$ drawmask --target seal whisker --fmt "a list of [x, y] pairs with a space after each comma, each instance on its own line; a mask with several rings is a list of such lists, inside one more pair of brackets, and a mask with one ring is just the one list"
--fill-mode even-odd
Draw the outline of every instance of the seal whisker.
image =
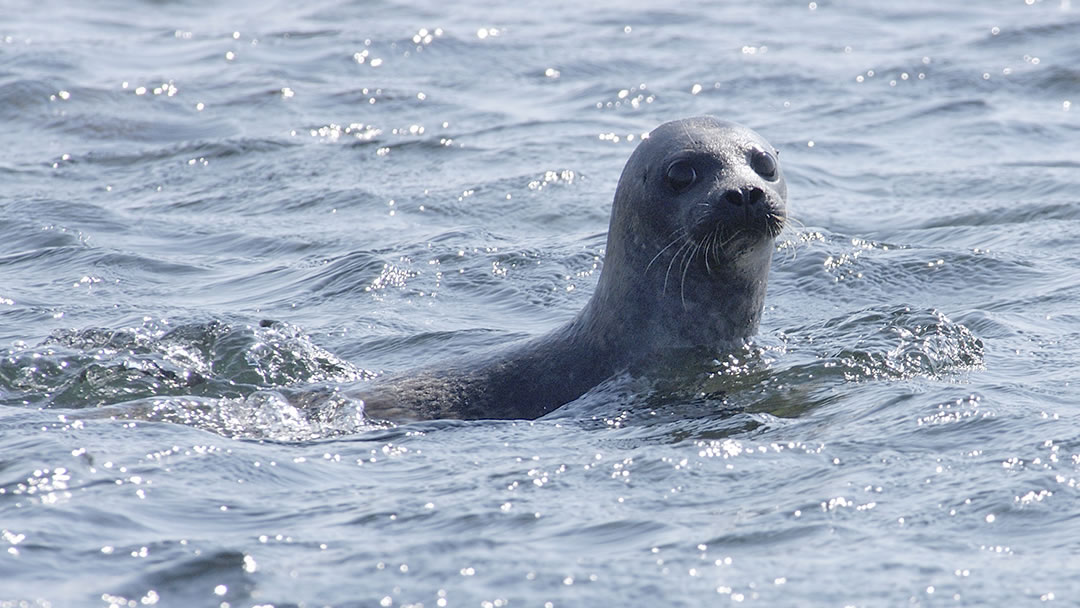
[[688, 255], [685, 255], [685, 264], [681, 275], [680, 292], [680, 299], [684, 310], [687, 310], [685, 299], [685, 286], [687, 274], [693, 262], [693, 261], [701, 247], [701, 243], [696, 243], [692, 251], [688, 250]]
[[719, 245], [719, 251], [722, 253], [726, 253], [724, 250], [725, 247], [730, 244], [734, 241], [745, 232], [743, 229], [739, 229], [732, 234], [722, 242]]
[[769, 212], [766, 217], [766, 225], [768, 233], [772, 236], [779, 236], [787, 226], [786, 225], [785, 218], [782, 214], [774, 212]]
[[712, 245], [713, 239], [713, 234], [710, 232], [702, 243], [706, 246], [704, 246], [704, 252], [701, 252], [701, 256], [705, 261], [705, 274], [713, 274], [713, 269], [708, 263], [708, 246]]
[[[683, 239], [685, 235], [685, 231], [684, 229], [680, 227], [671, 234], [677, 235], [672, 241], [658, 252], [652, 259], [646, 267], [643, 273], [643, 275], [647, 274], [652, 265], [660, 256], [665, 251], [673, 245]], [[684, 234], [678, 234], [683, 232]]]
[[710, 248], [715, 236], [715, 230], [705, 237], [704, 242], [704, 247], [703, 256], [707, 274], [711, 275], [712, 273], [709, 260], [710, 254]]
[[722, 246], [721, 240], [722, 236], [721, 226], [718, 224], [711, 233], [710, 250], [707, 254], [710, 258], [711, 257], [721, 262]]
[[693, 244], [691, 240], [684, 240], [682, 245], [675, 252], [672, 256], [671, 261], [670, 261], [665, 274], [662, 290], [662, 294], [666, 294], [666, 288], [668, 280], [673, 264], [682, 252], [688, 247]]
[[683, 131], [687, 138], [690, 142], [695, 144], [697, 143], [692, 132], [689, 125], [685, 123], [682, 124]]
[[799, 219], [777, 213], [771, 213], [770, 218], [774, 219], [781, 228], [781, 230], [788, 228], [795, 230], [797, 232], [805, 228], [805, 224], [801, 221]]
[[[777, 238], [786, 234], [788, 240], [777, 249], [783, 249], [786, 256], [784, 262], [790, 262], [798, 258], [798, 249], [807, 243], [801, 236], [801, 234], [805, 228], [805, 224], [797, 219], [788, 217], [778, 233]], [[784, 217], [777, 214], [783, 222]]]

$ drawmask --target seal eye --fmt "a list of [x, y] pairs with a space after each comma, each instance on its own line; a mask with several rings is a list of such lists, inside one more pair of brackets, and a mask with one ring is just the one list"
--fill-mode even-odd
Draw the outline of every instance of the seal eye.
[[770, 154], [761, 150], [755, 150], [751, 156], [750, 164], [754, 171], [766, 179], [770, 181], [777, 179], [777, 163], [774, 157]]
[[696, 180], [696, 172], [690, 162], [683, 160], [677, 160], [668, 167], [666, 174], [666, 180], [670, 188], [676, 192], [680, 192], [690, 187]]

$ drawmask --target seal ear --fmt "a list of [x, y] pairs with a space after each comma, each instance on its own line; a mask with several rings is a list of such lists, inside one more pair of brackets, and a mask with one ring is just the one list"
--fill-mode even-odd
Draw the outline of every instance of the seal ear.
[[647, 184], [648, 169], [644, 169], [642, 173], [642, 183], [643, 185]]

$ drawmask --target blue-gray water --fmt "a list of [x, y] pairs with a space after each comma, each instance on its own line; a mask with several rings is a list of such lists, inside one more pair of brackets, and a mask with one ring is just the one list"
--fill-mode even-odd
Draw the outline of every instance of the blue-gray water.
[[[477, 2], [207, 2], [7, 0], [0, 16], [0, 606], [709, 606], [1077, 605], [1080, 598], [1080, 87], [1080, 12], [1066, 0], [687, 3], [671, 10], [624, 2], [492, 6]], [[669, 119], [707, 113], [750, 125], [780, 149], [795, 219], [778, 242], [761, 334], [747, 350], [719, 357], [712, 377], [673, 371], [668, 388], [613, 384], [537, 422], [438, 422], [372, 430], [340, 399], [311, 416], [260, 388], [331, 387], [537, 334], [569, 318], [587, 299], [599, 274], [613, 186], [640, 134]]]

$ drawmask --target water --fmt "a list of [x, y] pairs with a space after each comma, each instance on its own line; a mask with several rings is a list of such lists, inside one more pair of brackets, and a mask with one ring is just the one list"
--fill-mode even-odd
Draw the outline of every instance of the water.
[[[5, 2], [0, 14], [0, 544], [0, 606], [378, 606], [1023, 605], [1080, 603], [1079, 433], [1080, 297], [1080, 16], [1068, 1], [701, 3], [663, 10], [624, 2], [559, 3], [538, 8], [437, 3], [113, 2]], [[610, 200], [620, 169], [641, 134], [667, 119], [704, 113], [748, 124], [780, 148], [796, 223], [779, 240], [761, 334], [745, 351], [721, 355], [706, 375], [673, 370], [664, 387], [615, 381], [540, 421], [439, 422], [373, 429], [347, 399], [324, 397], [335, 387], [543, 332], [571, 317], [587, 301], [601, 266]], [[269, 389], [323, 397], [304, 413]]]

